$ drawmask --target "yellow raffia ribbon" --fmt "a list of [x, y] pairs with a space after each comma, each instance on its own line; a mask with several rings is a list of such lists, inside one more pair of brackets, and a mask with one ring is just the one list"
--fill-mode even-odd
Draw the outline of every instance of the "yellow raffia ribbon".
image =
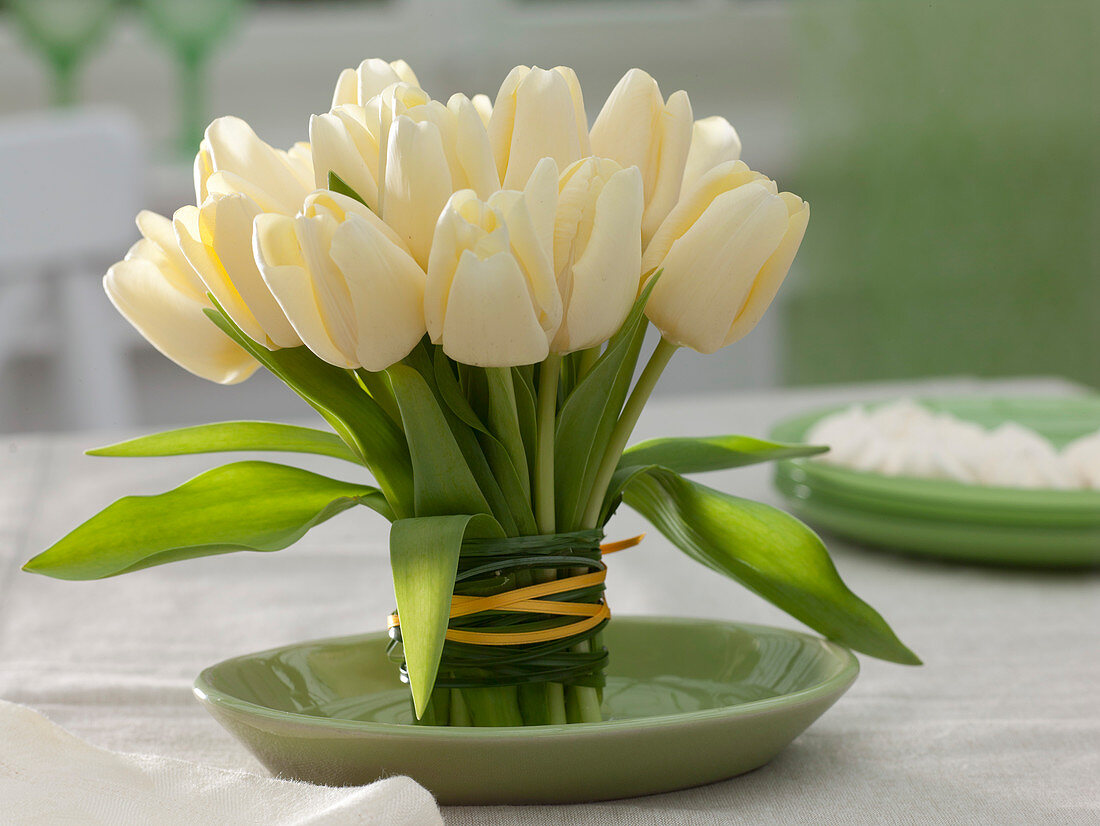
[[[601, 584], [606, 578], [606, 569], [589, 573], [541, 583], [489, 596], [453, 596], [449, 616], [453, 618], [467, 616], [492, 610], [525, 613], [536, 613], [583, 617], [577, 621], [556, 627], [527, 632], [488, 632], [448, 629], [444, 638], [452, 642], [496, 646], [541, 643], [576, 635], [591, 629], [610, 617], [610, 611], [606, 601], [587, 603], [552, 601], [539, 598]], [[645, 535], [641, 534], [632, 538], [601, 545], [601, 554], [613, 553], [639, 544]], [[391, 629], [401, 624], [395, 611], [389, 616], [388, 625]]]

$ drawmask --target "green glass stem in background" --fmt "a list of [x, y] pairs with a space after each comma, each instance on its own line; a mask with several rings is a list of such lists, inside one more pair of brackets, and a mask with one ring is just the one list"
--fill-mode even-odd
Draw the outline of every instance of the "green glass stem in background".
[[92, 51], [103, 39], [113, 19], [118, 0], [8, 0], [8, 5], [17, 28], [28, 43], [49, 63], [53, 76], [51, 97], [53, 105], [60, 107], [73, 105], [77, 97], [77, 72]]
[[138, 0], [153, 33], [167, 44], [175, 53], [180, 73], [180, 119], [177, 136], [177, 152], [184, 157], [191, 157], [196, 151], [210, 116], [206, 98], [207, 85], [206, 68], [211, 54], [218, 43], [234, 30], [240, 19], [247, 0]]

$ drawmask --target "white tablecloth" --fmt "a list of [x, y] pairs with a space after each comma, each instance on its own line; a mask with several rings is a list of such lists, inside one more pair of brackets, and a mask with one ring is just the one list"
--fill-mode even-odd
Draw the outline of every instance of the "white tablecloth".
[[[862, 658], [863, 673], [849, 693], [770, 765], [738, 779], [677, 793], [586, 806], [444, 809], [447, 824], [623, 824], [920, 823], [1071, 824], [1100, 822], [1100, 579], [1095, 572], [1048, 572], [959, 566], [865, 550], [827, 536], [838, 569], [853, 589], [880, 610], [927, 665], [912, 669]], [[93, 459], [80, 451], [120, 435], [84, 433], [58, 437], [0, 437], [0, 697], [33, 706], [80, 737], [114, 750], [166, 755], [216, 766], [265, 772], [191, 697], [190, 682], [200, 669], [223, 658], [294, 641], [379, 628], [393, 604], [383, 521], [364, 509], [335, 519], [310, 533], [297, 546], [275, 554], [244, 553], [201, 559], [96, 582], [61, 582], [20, 572], [21, 563], [119, 495], [165, 490], [220, 461], [217, 456], [148, 460]], [[774, 421], [816, 406], [850, 400], [945, 392], [1036, 393], [1074, 392], [1072, 386], [1052, 379], [978, 384], [964, 381], [780, 391], [657, 401], [648, 408], [636, 436], [740, 432], [764, 436]], [[797, 623], [737, 585], [696, 565], [652, 531], [643, 545], [613, 558], [607, 584], [615, 612], [713, 617], [796, 627]], [[767, 467], [711, 475], [709, 485], [778, 504]], [[609, 536], [629, 536], [646, 528], [640, 518], [624, 509], [609, 528]], [[348, 465], [318, 458], [307, 464], [347, 478]]]

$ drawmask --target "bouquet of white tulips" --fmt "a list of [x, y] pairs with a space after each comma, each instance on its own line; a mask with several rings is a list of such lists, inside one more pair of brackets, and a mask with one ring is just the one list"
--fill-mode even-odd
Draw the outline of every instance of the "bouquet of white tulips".
[[[703, 486], [684, 475], [819, 452], [819, 448], [734, 436], [659, 439], [626, 447], [640, 412], [677, 347], [709, 353], [739, 340], [756, 325], [786, 275], [807, 226], [809, 206], [739, 160], [740, 140], [723, 117], [695, 120], [685, 91], [664, 98], [652, 77], [635, 68], [622, 77], [589, 130], [578, 79], [572, 70], [517, 67], [506, 77], [493, 104], [483, 95], [432, 100], [405, 63], [370, 60], [340, 75], [330, 111], [310, 119], [309, 140], [283, 152], [263, 143], [243, 120], [225, 116], [209, 125], [195, 161], [196, 200], [169, 219], [143, 211], [137, 219], [143, 238], [105, 275], [105, 289], [119, 311], [161, 352], [200, 377], [230, 385], [265, 366], [318, 412], [335, 432], [267, 422], [227, 422], [162, 433], [91, 451], [102, 456], [153, 456], [221, 451], [286, 451], [326, 455], [368, 470], [374, 482], [337, 480], [283, 464], [247, 460], [215, 468], [158, 497], [124, 497], [27, 563], [27, 570], [67, 579], [101, 578], [173, 561], [240, 550], [274, 551], [292, 544], [314, 525], [359, 504], [387, 518], [397, 609], [389, 618], [392, 657], [408, 682], [418, 721], [438, 725], [534, 725], [598, 720], [605, 664], [601, 632], [611, 615], [604, 597], [603, 528], [624, 501], [689, 556], [741, 583], [831, 639], [888, 661], [918, 662], [877, 613], [844, 586], [817, 536], [787, 513]], [[662, 338], [635, 377], [649, 321]]]

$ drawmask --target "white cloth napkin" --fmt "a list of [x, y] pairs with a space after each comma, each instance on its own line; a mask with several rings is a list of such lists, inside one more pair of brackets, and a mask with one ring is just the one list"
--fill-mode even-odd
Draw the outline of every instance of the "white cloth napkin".
[[443, 821], [431, 793], [407, 777], [391, 777], [363, 787], [333, 788], [215, 768], [152, 755], [123, 754], [101, 749], [81, 740], [28, 707], [0, 700], [0, 822], [14, 826], [78, 823], [86, 826], [144, 824], [163, 826], [251, 826], [442, 826]]

